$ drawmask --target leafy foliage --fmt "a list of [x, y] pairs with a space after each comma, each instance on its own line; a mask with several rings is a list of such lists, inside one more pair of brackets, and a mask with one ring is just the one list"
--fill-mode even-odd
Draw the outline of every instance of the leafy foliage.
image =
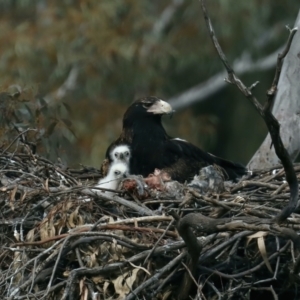
[[[0, 93], [0, 108], [2, 113], [0, 117], [0, 150], [7, 150], [11, 147], [15, 147], [16, 151], [21, 150], [18, 148], [24, 148], [29, 147], [33, 153], [37, 152], [45, 155], [49, 158], [56, 160], [58, 156], [65, 158], [64, 152], [70, 145], [71, 140], [74, 139], [75, 134], [73, 129], [72, 123], [68, 118], [68, 111], [65, 107], [69, 105], [62, 103], [52, 107], [42, 98], [38, 98], [31, 89], [23, 90], [18, 86], [11, 87], [11, 91]], [[16, 140], [18, 145], [13, 145]]]

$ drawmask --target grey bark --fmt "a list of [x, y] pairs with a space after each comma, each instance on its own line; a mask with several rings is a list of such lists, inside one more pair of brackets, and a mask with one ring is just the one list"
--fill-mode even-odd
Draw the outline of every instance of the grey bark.
[[[285, 146], [293, 161], [297, 158], [300, 148], [300, 10], [299, 12], [294, 27], [298, 27], [298, 31], [295, 35], [289, 52], [285, 58], [282, 69], [278, 85], [278, 89], [274, 104], [272, 111], [274, 116], [276, 117], [280, 124], [280, 131], [281, 137]], [[276, 155], [273, 147], [271, 147], [271, 139], [269, 133], [264, 141], [248, 164], [249, 169], [261, 169], [271, 167], [280, 163], [280, 161]]]

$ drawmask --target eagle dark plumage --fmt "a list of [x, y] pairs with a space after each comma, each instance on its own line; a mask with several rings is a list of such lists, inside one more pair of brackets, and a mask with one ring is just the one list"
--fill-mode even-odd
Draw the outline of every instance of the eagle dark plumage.
[[110, 154], [115, 147], [119, 145], [127, 145], [130, 147], [131, 155], [129, 167], [131, 174], [147, 176], [157, 168], [167, 173], [174, 180], [181, 182], [192, 179], [194, 175], [198, 174], [200, 169], [209, 165], [216, 165], [220, 166], [226, 178], [233, 179], [240, 177], [246, 173], [246, 168], [239, 164], [228, 161], [203, 151], [194, 145], [184, 140], [170, 137], [166, 132], [161, 122], [162, 115], [173, 113], [172, 107], [166, 102], [155, 97], [145, 97], [134, 102], [126, 111], [123, 118], [123, 129], [119, 138], [108, 147], [105, 158], [109, 158]]

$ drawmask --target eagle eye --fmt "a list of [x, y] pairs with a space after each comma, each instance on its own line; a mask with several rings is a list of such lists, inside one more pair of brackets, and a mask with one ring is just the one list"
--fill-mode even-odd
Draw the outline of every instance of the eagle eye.
[[147, 108], [151, 107], [153, 103], [149, 102], [146, 102], [142, 105], [146, 108]]
[[127, 150], [125, 153], [126, 158], [127, 157], [129, 156], [129, 152]]
[[119, 175], [122, 173], [119, 171], [114, 171], [114, 174], [118, 176]]
[[117, 151], [114, 155], [117, 159], [118, 156], [118, 153]]

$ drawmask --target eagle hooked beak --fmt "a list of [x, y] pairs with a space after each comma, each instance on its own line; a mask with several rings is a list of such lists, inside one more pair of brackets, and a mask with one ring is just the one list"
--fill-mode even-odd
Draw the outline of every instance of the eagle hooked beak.
[[120, 153], [120, 159], [123, 160], [124, 158], [124, 154], [122, 153]]
[[172, 109], [171, 105], [166, 102], [162, 100], [159, 100], [157, 101], [146, 111], [155, 114], [161, 114], [159, 115], [167, 114], [171, 114], [173, 113], [173, 109]]

